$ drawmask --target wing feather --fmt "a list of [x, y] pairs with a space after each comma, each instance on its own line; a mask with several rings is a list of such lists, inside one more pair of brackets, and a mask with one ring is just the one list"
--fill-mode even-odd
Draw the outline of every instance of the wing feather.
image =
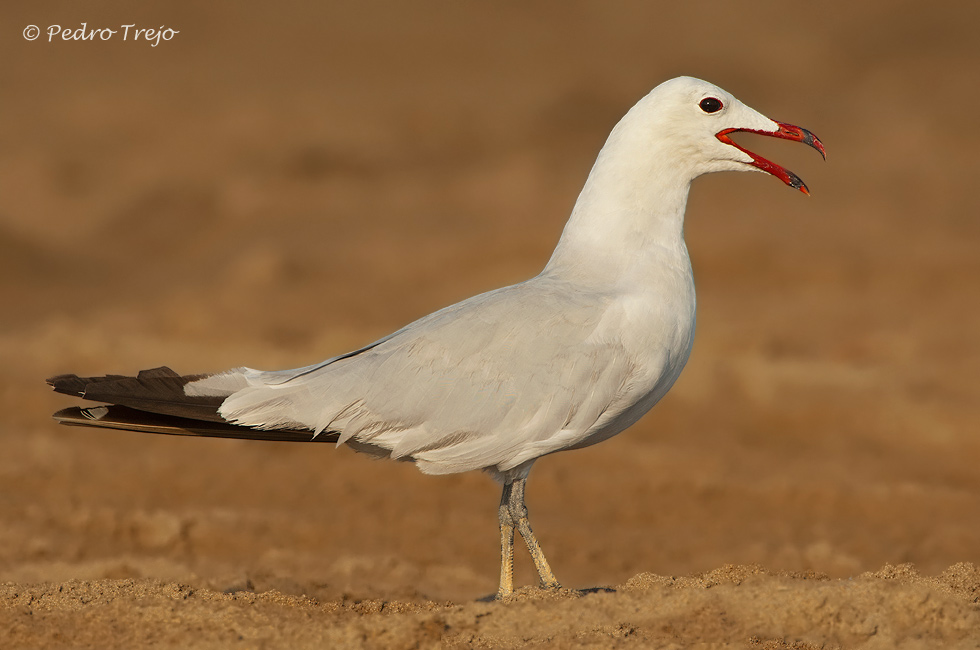
[[220, 407], [220, 414], [230, 422], [259, 429], [294, 427], [339, 433], [338, 443], [348, 442], [383, 450], [392, 457], [415, 460], [424, 472], [443, 473], [510, 464], [531, 446], [559, 435], [570, 438], [583, 437], [616, 398], [633, 366], [624, 349], [596, 338], [606, 298], [542, 286], [547, 280], [539, 279], [478, 296], [426, 317], [352, 356], [339, 357], [282, 380], [282, 373], [266, 378], [259, 372], [247, 377], [250, 385], [230, 396]]

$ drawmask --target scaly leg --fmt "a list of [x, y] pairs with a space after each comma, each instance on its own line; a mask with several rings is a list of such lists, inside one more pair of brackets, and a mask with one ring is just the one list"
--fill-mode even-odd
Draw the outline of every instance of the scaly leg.
[[[515, 522], [519, 532], [526, 543], [539, 575], [541, 587], [551, 589], [560, 588], [560, 585], [550, 567], [540, 546], [533, 533], [528, 520], [528, 512], [525, 504], [524, 493], [526, 478], [514, 480], [509, 491], [505, 488], [504, 495], [508, 497], [508, 506], [511, 520]], [[511, 531], [511, 541], [514, 535]]]
[[497, 598], [500, 599], [510, 595], [513, 591], [514, 541], [514, 521], [510, 513], [509, 502], [513, 486], [512, 482], [504, 485], [498, 513], [500, 526], [501, 544], [501, 572]]

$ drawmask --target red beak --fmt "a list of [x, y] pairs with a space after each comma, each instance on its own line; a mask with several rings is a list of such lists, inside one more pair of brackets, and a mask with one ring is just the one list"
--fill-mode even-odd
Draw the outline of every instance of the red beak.
[[715, 135], [721, 142], [731, 145], [750, 156], [754, 160], [749, 164], [775, 176], [791, 187], [798, 189], [809, 196], [809, 190], [803, 181], [794, 173], [748, 150], [734, 142], [728, 135], [737, 132], [746, 132], [795, 141], [803, 143], [814, 148], [826, 159], [825, 147], [814, 134], [805, 129], [785, 123], [775, 122], [780, 128], [774, 132], [750, 129], [730, 128], [721, 131]]

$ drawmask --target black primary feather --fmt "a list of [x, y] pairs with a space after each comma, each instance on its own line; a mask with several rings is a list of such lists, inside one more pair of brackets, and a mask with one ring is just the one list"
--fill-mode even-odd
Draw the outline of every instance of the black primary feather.
[[124, 406], [147, 412], [215, 422], [225, 422], [217, 412], [225, 396], [187, 396], [184, 391], [186, 384], [203, 378], [208, 375], [194, 375], [182, 376], [165, 366], [139, 372], [137, 376], [108, 375], [101, 377], [81, 377], [71, 374], [52, 377], [46, 381], [55, 391], [89, 400]]
[[217, 412], [225, 396], [187, 396], [183, 388], [189, 383], [209, 376], [204, 374], [182, 376], [168, 367], [160, 367], [139, 372], [137, 376], [109, 375], [98, 377], [80, 377], [74, 374], [60, 375], [47, 379], [47, 383], [57, 392], [107, 404], [102, 406], [66, 408], [53, 414], [54, 419], [64, 425], [127, 430], [149, 433], [258, 440], [300, 442], [336, 442], [337, 434], [324, 432], [314, 438], [312, 431], [297, 429], [260, 430], [228, 423]]
[[313, 431], [292, 429], [258, 430], [222, 422], [205, 421], [147, 412], [117, 405], [83, 407], [72, 407], [56, 412], [53, 416], [56, 421], [64, 425], [116, 429], [158, 434], [290, 442], [335, 442], [338, 434], [324, 433], [313, 438]]

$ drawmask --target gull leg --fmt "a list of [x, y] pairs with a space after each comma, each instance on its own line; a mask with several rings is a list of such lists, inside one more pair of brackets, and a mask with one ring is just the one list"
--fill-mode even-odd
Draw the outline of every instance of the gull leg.
[[510, 511], [509, 504], [513, 483], [506, 483], [503, 488], [498, 514], [500, 526], [501, 544], [501, 565], [500, 582], [497, 595], [498, 599], [508, 596], [513, 592], [514, 534], [514, 521]]
[[[508, 497], [508, 504], [511, 520], [516, 522], [517, 529], [526, 543], [539, 575], [541, 587], [551, 589], [561, 587], [552, 571], [538, 542], [535, 537], [528, 521], [528, 512], [525, 504], [524, 493], [526, 478], [522, 478], [514, 481], [509, 492], [505, 487], [504, 495]], [[513, 537], [513, 532], [511, 532], [511, 540]]]

